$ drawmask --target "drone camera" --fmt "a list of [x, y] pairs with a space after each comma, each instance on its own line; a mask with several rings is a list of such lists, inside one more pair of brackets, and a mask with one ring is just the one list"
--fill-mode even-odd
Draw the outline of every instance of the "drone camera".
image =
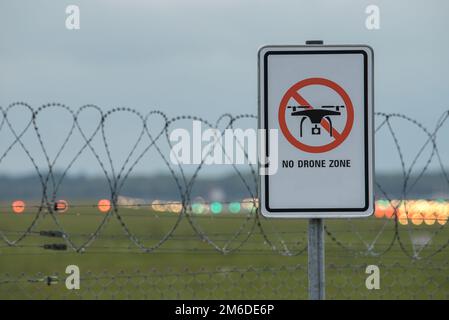
[[321, 129], [316, 123], [313, 128], [312, 126], [312, 135], [320, 135], [321, 133]]

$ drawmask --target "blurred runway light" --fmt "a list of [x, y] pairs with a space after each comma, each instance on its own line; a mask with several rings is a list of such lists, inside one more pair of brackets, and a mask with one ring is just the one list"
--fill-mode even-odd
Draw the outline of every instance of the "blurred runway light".
[[152, 201], [151, 209], [154, 211], [159, 212], [163, 212], [164, 210], [164, 206], [161, 202], [160, 200], [156, 200]]
[[65, 200], [59, 200], [55, 202], [54, 206], [54, 210], [59, 213], [64, 213], [68, 210], [69, 206], [67, 201]]
[[231, 202], [228, 207], [229, 211], [232, 213], [239, 213], [241, 209], [241, 206], [239, 202]]
[[101, 199], [98, 203], [98, 210], [103, 213], [106, 213], [110, 211], [111, 207], [111, 205], [110, 200], [106, 199]]
[[210, 205], [210, 209], [213, 214], [220, 214], [222, 211], [223, 206], [222, 205], [220, 202], [214, 202]]
[[400, 201], [401, 200], [394, 200], [390, 201], [381, 199], [376, 201], [375, 211], [374, 216], [379, 219], [384, 218], [395, 218], [395, 207], [397, 212], [398, 222], [403, 225], [407, 225], [409, 221], [415, 226], [424, 225], [431, 226], [437, 224], [444, 225], [447, 223], [449, 216], [449, 202], [443, 199], [433, 200], [424, 200], [424, 199]]
[[183, 207], [181, 203], [171, 203], [169, 207], [170, 207], [170, 211], [174, 213], [178, 214], [182, 211]]
[[12, 202], [12, 209], [15, 214], [20, 214], [24, 212], [25, 210], [25, 202], [21, 200], [17, 200]]

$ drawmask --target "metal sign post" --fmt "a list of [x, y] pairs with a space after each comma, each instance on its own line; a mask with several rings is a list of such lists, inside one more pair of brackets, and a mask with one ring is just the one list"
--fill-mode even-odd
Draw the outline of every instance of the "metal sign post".
[[[325, 253], [324, 230], [324, 219], [309, 219], [308, 230], [308, 290], [309, 300], [325, 300]], [[323, 41], [319, 40], [314, 41], [306, 41], [306, 45], [323, 45]]]
[[[323, 45], [323, 41], [307, 41], [306, 45], [264, 46], [259, 51], [259, 127], [265, 134], [259, 141], [262, 162], [265, 166], [259, 182], [259, 211], [267, 218], [300, 218], [309, 219], [308, 234], [308, 263], [309, 299], [325, 299], [324, 228], [324, 218], [343, 218], [368, 217], [374, 213], [373, 177], [374, 173], [374, 118], [373, 79], [374, 51], [367, 45]], [[272, 130], [276, 133], [273, 137], [269, 134]]]
[[324, 219], [310, 219], [308, 229], [308, 273], [309, 295], [309, 300], [321, 300], [325, 299], [325, 257], [324, 253], [325, 249], [324, 236]]

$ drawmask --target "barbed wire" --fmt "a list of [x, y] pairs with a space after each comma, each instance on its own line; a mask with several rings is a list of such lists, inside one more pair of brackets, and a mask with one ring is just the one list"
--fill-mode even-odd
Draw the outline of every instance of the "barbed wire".
[[[170, 132], [180, 121], [199, 121], [208, 128], [217, 130], [222, 138], [226, 129], [234, 129], [239, 121], [250, 120], [256, 122], [257, 116], [250, 114], [233, 115], [224, 114], [214, 123], [200, 117], [185, 115], [170, 118], [163, 111], [155, 110], [145, 115], [132, 108], [116, 108], [106, 111], [95, 105], [87, 104], [75, 110], [63, 104], [57, 103], [46, 104], [36, 109], [24, 102], [15, 102], [4, 108], [0, 107], [0, 137], [9, 133], [14, 138], [0, 154], [0, 167], [14, 148], [22, 149], [35, 171], [41, 188], [41, 199], [34, 204], [26, 207], [35, 210], [26, 214], [34, 216], [25, 230], [0, 230], [0, 237], [7, 247], [22, 247], [20, 242], [29, 237], [51, 237], [64, 239], [64, 246], [48, 245], [47, 249], [84, 252], [93, 246], [113, 217], [118, 222], [124, 234], [134, 247], [145, 253], [154, 252], [169, 240], [180, 240], [174, 234], [183, 220], [187, 221], [193, 232], [194, 237], [222, 254], [237, 252], [245, 246], [258, 241], [275, 253], [291, 256], [305, 253], [305, 235], [303, 231], [292, 232], [296, 239], [283, 239], [288, 233], [272, 224], [268, 227], [257, 209], [258, 203], [257, 187], [258, 175], [257, 166], [249, 161], [250, 155], [241, 143], [237, 143], [247, 161], [245, 172], [250, 172], [249, 177], [234, 163], [232, 167], [246, 193], [240, 203], [248, 205], [249, 209], [237, 215], [197, 215], [194, 210], [195, 200], [192, 195], [195, 184], [205, 165], [204, 155], [192, 174], [187, 174], [182, 165], [174, 165], [163, 151], [161, 145], [166, 144], [170, 149], [174, 146], [169, 138]], [[336, 230], [334, 225], [328, 224], [325, 230], [331, 242], [352, 254], [381, 256], [393, 250], [397, 243], [401, 252], [411, 259], [424, 259], [432, 257], [445, 250], [449, 245], [449, 240], [436, 246], [431, 246], [431, 240], [445, 230], [448, 216], [442, 217], [435, 215], [429, 218], [442, 223], [432, 228], [427, 242], [416, 244], [413, 240], [413, 226], [407, 223], [404, 227], [400, 222], [410, 218], [408, 204], [409, 195], [428, 170], [431, 164], [436, 162], [445, 183], [449, 186], [449, 175], [436, 140], [449, 117], [449, 110], [441, 115], [434, 129], [428, 129], [421, 123], [405, 115], [396, 113], [376, 113], [377, 124], [375, 133], [388, 132], [398, 156], [402, 175], [401, 198], [393, 197], [377, 181], [378, 198], [385, 198], [392, 210], [390, 219], [385, 219], [379, 229], [367, 230], [376, 233], [371, 240], [365, 240], [367, 229], [360, 230], [354, 219], [348, 219], [350, 230]], [[92, 155], [99, 167], [108, 189], [108, 209], [92, 232], [83, 234], [67, 231], [61, 220], [57, 205], [61, 186], [80, 157], [87, 153]], [[134, 202], [130, 204], [122, 203], [121, 194], [127, 181], [135, 169], [149, 153], [159, 157], [175, 185], [179, 201], [158, 201], [159, 206], [178, 205], [179, 212], [171, 215], [155, 212], [146, 216], [135, 213], [124, 212], [124, 208], [155, 209], [155, 204]], [[112, 116], [125, 114], [134, 117], [138, 121], [136, 141], [129, 143], [130, 149], [121, 165], [116, 164], [110, 147], [115, 143], [110, 139], [105, 130]], [[49, 153], [39, 123], [40, 114], [46, 111], [60, 110], [68, 114], [72, 122], [65, 125], [69, 130], [52, 158]], [[403, 121], [425, 136], [425, 140], [408, 164], [393, 121]], [[161, 236], [137, 234], [125, 220], [133, 216], [149, 219], [169, 218], [173, 220], [172, 226]], [[215, 233], [206, 231], [199, 222], [207, 218], [237, 220], [241, 222], [235, 230], [224, 234], [218, 240]], [[82, 142], [61, 173], [55, 169], [65, 151], [70, 148], [75, 132], [80, 135]], [[94, 111], [100, 119], [89, 134], [82, 127], [80, 117], [87, 111]], [[44, 166], [32, 153], [24, 140], [25, 135], [32, 133], [37, 138], [39, 149], [44, 160]], [[29, 116], [22, 129], [16, 129], [9, 117], [11, 112], [17, 109], [28, 112]], [[55, 223], [57, 230], [38, 230], [38, 225], [47, 216]], [[363, 246], [353, 246], [338, 234], [342, 232], [351, 232]], [[106, 156], [101, 155], [93, 143], [94, 139], [100, 139]], [[99, 204], [71, 204], [70, 208], [96, 208]], [[222, 143], [221, 148], [225, 157], [230, 158], [225, 147]], [[154, 244], [148, 245], [146, 240], [153, 240]], [[211, 206], [211, 202], [203, 201], [204, 205]], [[418, 169], [418, 163], [424, 161], [423, 166]], [[401, 232], [404, 228], [408, 232], [405, 236]], [[161, 128], [154, 133], [149, 129]], [[215, 143], [220, 144], [222, 140], [216, 139]], [[393, 225], [393, 232], [387, 232]], [[262, 238], [253, 239], [256, 234]], [[232, 202], [221, 202], [228, 205]], [[384, 238], [387, 233], [389, 238]]]

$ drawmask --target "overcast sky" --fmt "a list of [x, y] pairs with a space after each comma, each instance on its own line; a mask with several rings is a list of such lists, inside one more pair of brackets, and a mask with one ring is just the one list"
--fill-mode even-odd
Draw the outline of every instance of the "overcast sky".
[[[44, 103], [55, 101], [62, 102], [74, 107], [89, 103], [96, 104], [106, 109], [121, 106], [136, 108], [144, 113], [151, 109], [161, 109], [171, 116], [182, 114], [194, 114], [213, 120], [224, 113], [257, 113], [257, 49], [264, 44], [303, 44], [306, 39], [322, 39], [329, 44], [369, 44], [375, 50], [375, 111], [404, 113], [423, 122], [426, 126], [433, 127], [441, 114], [449, 108], [449, 45], [447, 33], [449, 29], [449, 2], [444, 0], [418, 1], [292, 1], [236, 0], [216, 1], [154, 0], [54, 1], [32, 0], [28, 1], [2, 0], [0, 4], [0, 105], [4, 107], [15, 101], [25, 101], [36, 107]], [[397, 157], [391, 160], [392, 145], [386, 146], [378, 138], [377, 145], [378, 168], [383, 169], [394, 169], [398, 167]], [[77, 4], [81, 12], [81, 30], [70, 31], [65, 28], [65, 7], [70, 4]], [[31, 165], [17, 154], [10, 155], [0, 166], [0, 172], [24, 171]], [[371, 3], [380, 7], [380, 30], [368, 30], [365, 26], [365, 9]], [[398, 124], [398, 128], [404, 131], [402, 143], [405, 150], [417, 151], [417, 137], [409, 127]], [[125, 121], [109, 133], [111, 141], [119, 138], [134, 125]], [[56, 132], [64, 125], [50, 116], [42, 123], [55, 127]], [[448, 142], [439, 139], [443, 149], [449, 150]], [[87, 161], [77, 169], [90, 171]], [[58, 137], [48, 136], [49, 144]], [[449, 160], [449, 152], [445, 151], [444, 156]], [[155, 164], [153, 171], [160, 168]]]

